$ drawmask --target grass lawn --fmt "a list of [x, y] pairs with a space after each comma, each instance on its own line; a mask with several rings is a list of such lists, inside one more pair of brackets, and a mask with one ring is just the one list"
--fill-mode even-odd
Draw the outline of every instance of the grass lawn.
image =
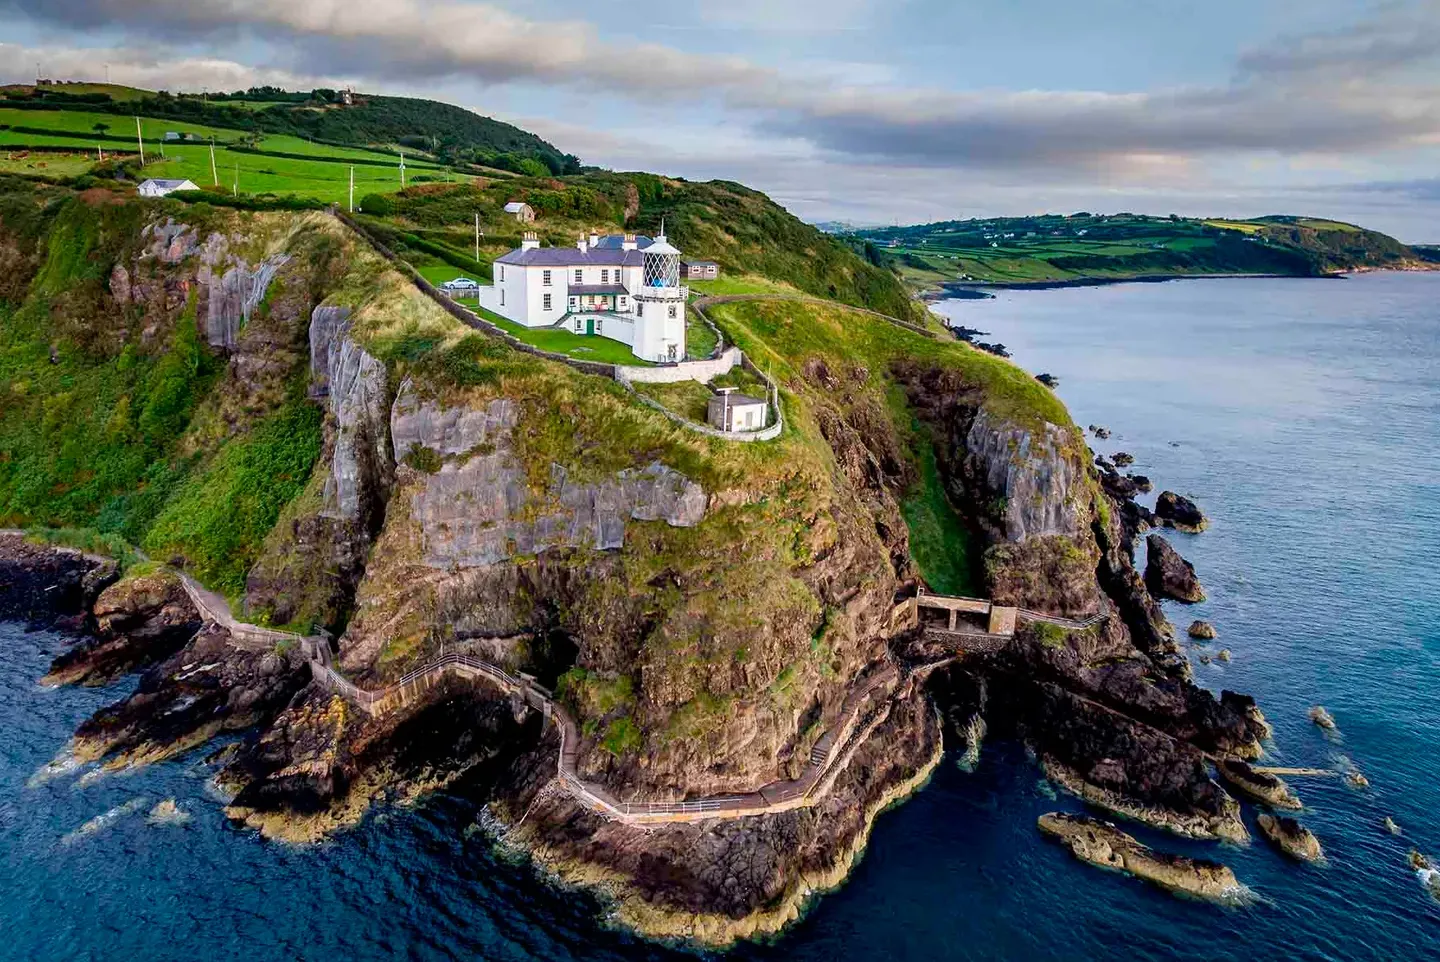
[[688, 311], [686, 317], [686, 358], [695, 360], [706, 359], [715, 350], [718, 340], [715, 333], [692, 311]]
[[[108, 136], [133, 137], [135, 130], [135, 119], [124, 115], [96, 112], [64, 110], [32, 110], [0, 107], [0, 125], [43, 129], [82, 138], [93, 136], [95, 124], [104, 124], [108, 128], [102, 132]], [[220, 144], [241, 138], [241, 131], [174, 120], [145, 118], [139, 120], [148, 151], [152, 143], [158, 145], [166, 131], [187, 132], [208, 138], [213, 135]], [[25, 138], [35, 135], [14, 134], [10, 131], [0, 131], [0, 136], [5, 136], [12, 142], [26, 142]]]
[[673, 412], [701, 424], [707, 423], [708, 403], [714, 392], [708, 386], [688, 380], [671, 384], [656, 384], [638, 383], [634, 385], [636, 391], [657, 401]]
[[691, 290], [705, 296], [717, 296], [759, 293], [802, 294], [806, 293], [790, 285], [751, 275], [723, 275], [715, 280], [694, 280], [686, 282]]
[[611, 364], [651, 366], [650, 362], [645, 361], [635, 356], [628, 345], [600, 336], [578, 335], [571, 332], [552, 328], [528, 328], [486, 310], [477, 308], [476, 313], [526, 343], [543, 350], [566, 355], [579, 359]]

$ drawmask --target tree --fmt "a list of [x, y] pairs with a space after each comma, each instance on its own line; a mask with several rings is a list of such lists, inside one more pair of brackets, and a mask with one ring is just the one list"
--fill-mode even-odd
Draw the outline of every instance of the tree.
[[106, 131], [110, 129], [110, 125], [103, 122], [98, 122], [92, 126], [92, 130], [96, 133], [103, 136]]

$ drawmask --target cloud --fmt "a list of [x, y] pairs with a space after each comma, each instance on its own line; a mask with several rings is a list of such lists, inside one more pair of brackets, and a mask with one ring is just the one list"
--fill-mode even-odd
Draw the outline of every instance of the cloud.
[[30, 78], [38, 62], [43, 76], [54, 78], [100, 78], [103, 67], [109, 67], [116, 82], [147, 89], [232, 90], [261, 85], [272, 85], [297, 89], [343, 85], [337, 78], [314, 74], [300, 74], [285, 70], [261, 68], [223, 59], [177, 55], [165, 49], [128, 47], [90, 48], [54, 47], [30, 47], [0, 42], [0, 78]]
[[1241, 75], [1261, 78], [1292, 77], [1320, 74], [1334, 81], [1360, 80], [1440, 60], [1440, 0], [1423, 0], [1417, 3], [1391, 4], [1371, 17], [1335, 30], [1285, 36], [1244, 53], [1238, 58], [1237, 67]]
[[231, 34], [252, 34], [272, 44], [274, 57], [288, 51], [291, 62], [317, 65], [321, 71], [405, 80], [458, 77], [490, 83], [522, 81], [593, 86], [632, 93], [678, 93], [768, 85], [776, 80], [775, 72], [737, 57], [693, 54], [655, 43], [615, 43], [602, 39], [593, 24], [578, 20], [530, 21], [493, 4], [432, 0], [263, 0], [242, 4], [227, 0], [9, 0], [9, 5], [36, 22], [86, 29], [119, 29], [178, 42], [208, 41]]

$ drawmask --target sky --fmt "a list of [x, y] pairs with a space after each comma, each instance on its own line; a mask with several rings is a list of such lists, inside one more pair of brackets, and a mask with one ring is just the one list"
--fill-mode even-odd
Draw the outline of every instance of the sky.
[[1003, 0], [240, 0], [0, 0], [0, 80], [63, 79], [104, 80], [169, 90], [234, 89], [268, 82], [294, 88], [353, 85], [359, 90], [449, 101], [532, 130], [591, 165], [735, 181], [763, 190], [802, 218], [870, 225], [1077, 210], [1218, 216], [1300, 213], [1350, 220], [1414, 242], [1440, 242], [1440, 0]]

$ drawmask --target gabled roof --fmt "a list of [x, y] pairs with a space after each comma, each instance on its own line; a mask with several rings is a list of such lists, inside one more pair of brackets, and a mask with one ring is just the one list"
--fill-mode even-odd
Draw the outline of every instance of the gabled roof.
[[568, 287], [568, 294], [573, 295], [584, 295], [588, 294], [601, 295], [624, 295], [629, 293], [624, 286], [617, 284], [573, 284]]
[[173, 189], [178, 189], [188, 183], [192, 189], [199, 189], [189, 179], [165, 179], [151, 178], [142, 182], [139, 186], [152, 185], [162, 188]]
[[708, 401], [712, 404], [728, 402], [729, 407], [738, 407], [756, 405], [767, 405], [766, 401], [752, 396], [736, 393], [715, 394]]
[[496, 259], [495, 263], [519, 266], [536, 266], [558, 268], [639, 266], [644, 262], [641, 251], [625, 251], [618, 249], [590, 249], [583, 252], [576, 247], [548, 247], [544, 248], [519, 249], [510, 251]]
[[681, 262], [687, 266], [719, 267], [718, 263], [712, 260], [694, 259], [686, 259]]
[[516, 213], [530, 206], [523, 202], [515, 201], [507, 203], [504, 208], [505, 213]]

